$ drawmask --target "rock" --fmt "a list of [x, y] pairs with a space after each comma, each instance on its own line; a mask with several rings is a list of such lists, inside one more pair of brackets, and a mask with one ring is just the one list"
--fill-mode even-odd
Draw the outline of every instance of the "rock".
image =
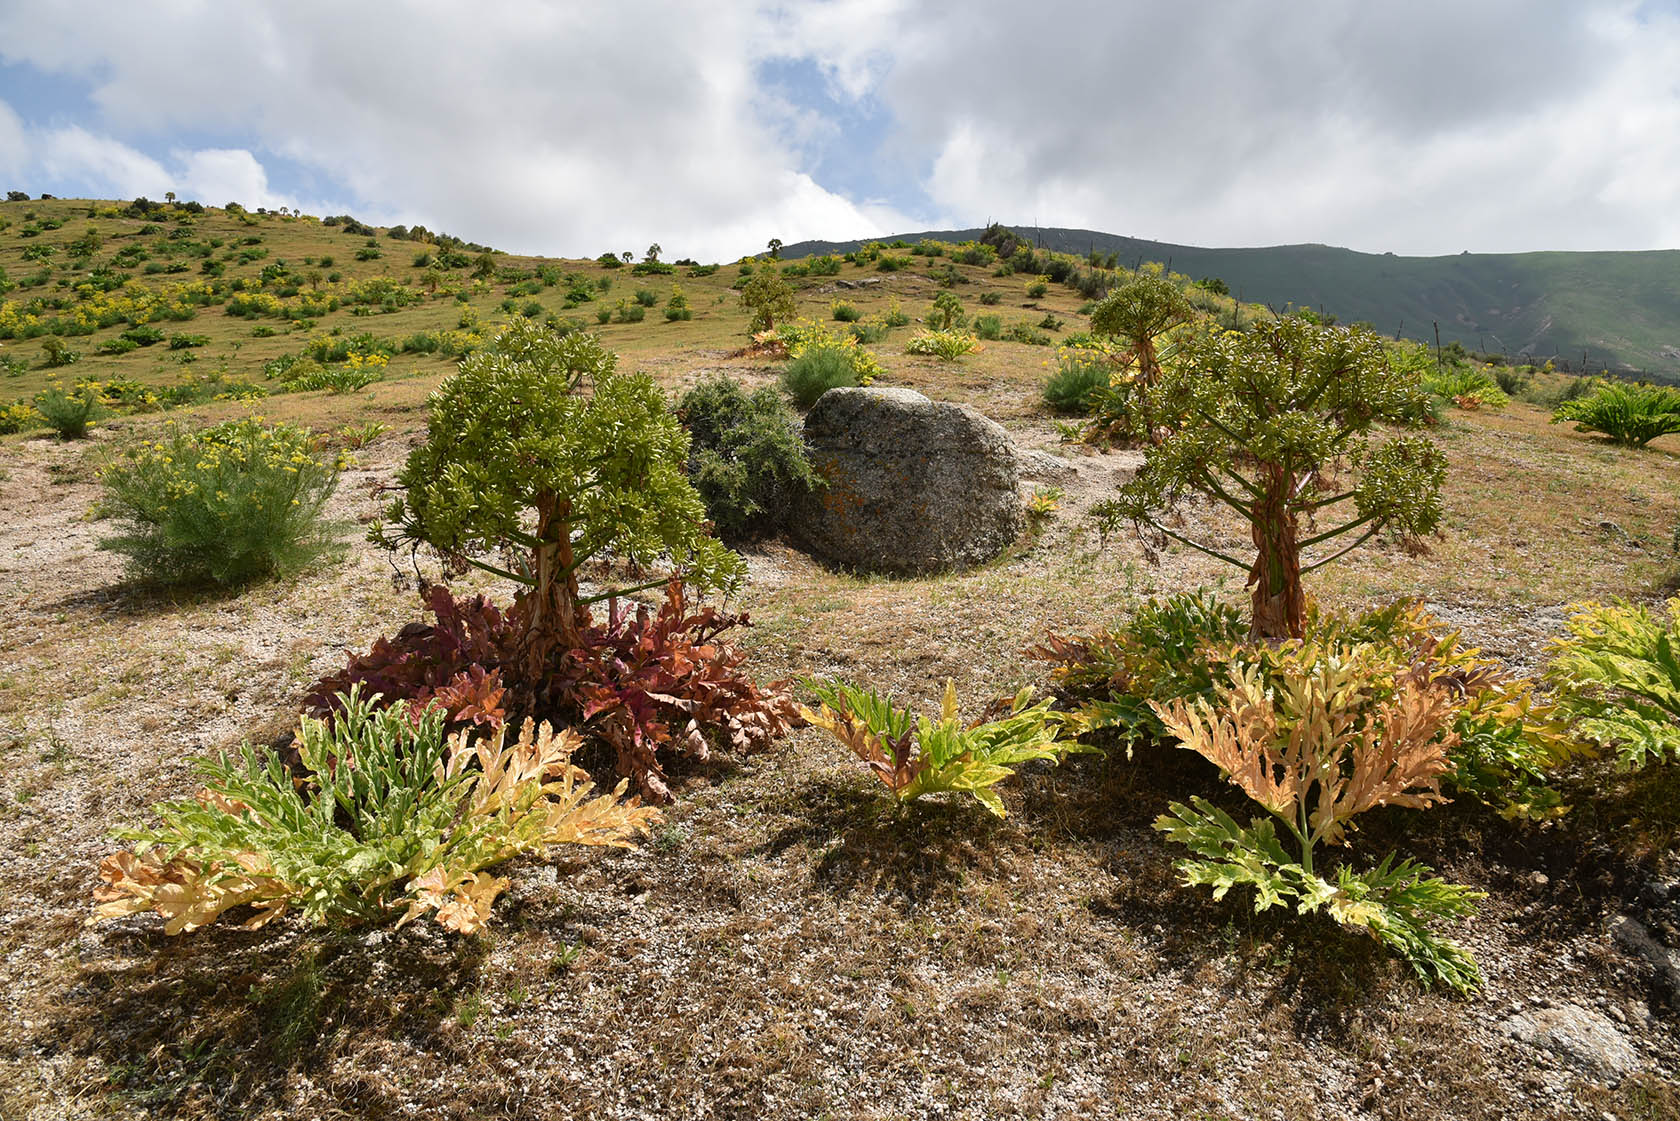
[[1599, 1013], [1573, 1005], [1563, 1005], [1555, 1008], [1539, 1009], [1512, 1016], [1501, 1025], [1507, 1034], [1526, 1043], [1552, 1051], [1582, 1067], [1622, 1077], [1637, 1068], [1638, 1052], [1612, 1021]]
[[1623, 915], [1613, 920], [1610, 927], [1613, 938], [1623, 948], [1651, 964], [1655, 970], [1655, 987], [1672, 1002], [1680, 1004], [1680, 952], [1659, 942], [1644, 925], [1631, 917]]
[[805, 436], [814, 469], [828, 482], [796, 506], [789, 521], [792, 535], [818, 557], [857, 571], [912, 576], [972, 566], [995, 558], [1015, 540], [1023, 526], [1015, 449], [1004, 429], [968, 406], [936, 403], [909, 389], [843, 388], [826, 391], [806, 417]]
[[1074, 478], [1078, 472], [1076, 466], [1064, 458], [1036, 449], [1016, 448], [1017, 471], [1021, 479], [1038, 482], [1063, 482]]

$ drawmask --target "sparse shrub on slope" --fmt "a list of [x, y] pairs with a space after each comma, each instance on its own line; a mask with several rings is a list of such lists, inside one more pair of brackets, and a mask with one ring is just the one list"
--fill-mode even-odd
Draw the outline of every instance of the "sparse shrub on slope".
[[1591, 394], [1563, 401], [1554, 412], [1552, 423], [1575, 421], [1576, 431], [1601, 433], [1613, 442], [1628, 447], [1642, 447], [1662, 435], [1680, 432], [1680, 389], [1658, 386], [1609, 382], [1601, 385]]
[[93, 922], [152, 910], [164, 917], [169, 935], [197, 930], [242, 905], [256, 909], [244, 927], [252, 930], [295, 908], [312, 925], [348, 926], [409, 921], [427, 914], [448, 930], [471, 934], [489, 922], [494, 901], [509, 881], [485, 871], [514, 857], [564, 844], [626, 847], [660, 818], [656, 810], [620, 800], [626, 784], [597, 797], [586, 774], [568, 761], [580, 742], [576, 734], [526, 724], [512, 743], [503, 729], [476, 739], [465, 733], [445, 739], [441, 711], [375, 710], [363, 697], [344, 697], [334, 722], [303, 719], [298, 734], [301, 776], [270, 753], [246, 745], [239, 754], [199, 763], [206, 785], [197, 797], [156, 806], [162, 825], [119, 834], [135, 848], [104, 859]]
[[1346, 843], [1350, 819], [1381, 804], [1423, 809], [1441, 802], [1440, 779], [1452, 770], [1452, 683], [1438, 676], [1397, 673], [1386, 652], [1367, 644], [1340, 648], [1288, 642], [1263, 654], [1266, 665], [1242, 656], [1230, 663], [1212, 702], [1178, 700], [1153, 706], [1165, 727], [1187, 748], [1209, 759], [1234, 784], [1273, 816], [1253, 818], [1245, 827], [1202, 797], [1171, 805], [1155, 826], [1195, 854], [1177, 864], [1188, 885], [1208, 885], [1218, 899], [1236, 885], [1255, 889], [1255, 910], [1287, 905], [1304, 914], [1323, 909], [1337, 922], [1361, 930], [1398, 952], [1420, 977], [1468, 994], [1481, 986], [1480, 971], [1466, 950], [1430, 929], [1433, 922], [1467, 916], [1482, 893], [1440, 881], [1422, 864], [1388, 855], [1377, 866], [1358, 873], [1342, 864], [1331, 878], [1314, 862], [1320, 846]]
[[798, 418], [772, 387], [764, 386], [749, 396], [733, 379], [719, 377], [703, 381], [684, 395], [675, 412], [691, 436], [688, 472], [722, 538], [739, 539], [775, 532], [792, 503], [819, 483], [808, 462]]
[[1553, 642], [1546, 677], [1559, 692], [1559, 708], [1578, 734], [1613, 752], [1625, 768], [1680, 761], [1680, 598], [1674, 598], [1660, 611], [1623, 601], [1584, 604], [1568, 619], [1568, 635]]
[[55, 383], [36, 396], [33, 407], [61, 439], [70, 440], [84, 438], [92, 421], [98, 418], [102, 411], [98, 384], [82, 383], [69, 390]]
[[936, 720], [897, 708], [876, 693], [841, 682], [806, 682], [819, 701], [819, 710], [802, 709], [804, 720], [824, 729], [855, 754], [902, 805], [930, 793], [952, 791], [969, 793], [997, 817], [1006, 816], [1002, 800], [992, 787], [1015, 774], [1014, 767], [1037, 758], [1057, 763], [1069, 753], [1087, 750], [1074, 742], [1058, 740], [1058, 717], [1047, 699], [1031, 705], [1029, 688], [1018, 692], [1003, 715], [966, 724], [959, 719], [954, 683], [947, 682], [940, 714]]
[[255, 418], [244, 418], [194, 432], [175, 429], [160, 440], [135, 446], [102, 472], [106, 504], [121, 532], [100, 541], [100, 546], [126, 555], [132, 573], [140, 579], [172, 584], [204, 582], [235, 586], [300, 570], [332, 546], [337, 530], [325, 521], [324, 511], [345, 461], [319, 454], [309, 431], [284, 424], [269, 426]]

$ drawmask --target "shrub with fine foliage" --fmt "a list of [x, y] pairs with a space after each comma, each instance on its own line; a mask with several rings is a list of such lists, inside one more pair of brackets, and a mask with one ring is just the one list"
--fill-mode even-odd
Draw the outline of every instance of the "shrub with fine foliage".
[[737, 382], [724, 376], [703, 381], [684, 395], [677, 407], [677, 417], [690, 432], [689, 475], [720, 535], [729, 541], [774, 532], [793, 501], [818, 483], [807, 459], [798, 419], [772, 387], [764, 386], [749, 396]]
[[268, 425], [250, 416], [194, 432], [174, 429], [161, 440], [137, 445], [102, 473], [106, 503], [122, 531], [99, 544], [126, 556], [134, 576], [169, 584], [211, 582], [229, 587], [298, 571], [331, 546], [335, 532], [323, 515], [345, 460], [317, 452], [310, 432], [287, 424]]

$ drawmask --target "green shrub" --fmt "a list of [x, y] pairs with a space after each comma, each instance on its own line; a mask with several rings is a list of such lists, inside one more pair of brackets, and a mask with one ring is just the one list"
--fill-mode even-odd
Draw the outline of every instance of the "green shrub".
[[942, 360], [954, 360], [977, 349], [977, 341], [973, 335], [954, 330], [936, 330], [923, 332], [912, 338], [906, 345], [906, 353], [910, 354], [936, 357]]
[[844, 301], [836, 301], [831, 304], [831, 315], [833, 320], [848, 323], [858, 322], [861, 318], [863, 313], [854, 305]]
[[645, 308], [650, 308], [656, 305], [657, 301], [657, 294], [652, 290], [643, 288], [635, 290], [634, 299], [637, 304]]
[[819, 484], [807, 460], [799, 419], [773, 388], [765, 385], [749, 396], [736, 381], [722, 376], [702, 381], [682, 397], [675, 412], [691, 437], [687, 469], [714, 525], [725, 540], [739, 540], [774, 533], [796, 500]]
[[888, 327], [882, 322], [860, 321], [848, 325], [848, 331], [851, 337], [861, 344], [868, 344], [877, 343], [885, 340], [888, 334]]
[[614, 320], [619, 323], [635, 323], [644, 321], [646, 312], [645, 307], [639, 303], [631, 303], [621, 299], [616, 306]]
[[343, 462], [316, 454], [311, 433], [284, 423], [270, 427], [255, 418], [243, 418], [198, 431], [171, 430], [163, 439], [134, 447], [102, 473], [106, 504], [122, 531], [100, 542], [101, 547], [124, 554], [135, 577], [165, 584], [213, 583], [231, 587], [298, 571], [330, 549], [337, 531], [324, 520], [324, 509], [336, 485]]
[[1567, 622], [1568, 635], [1553, 642], [1546, 677], [1558, 691], [1560, 713], [1573, 722], [1577, 733], [1614, 753], [1625, 768], [1680, 761], [1680, 598], [1674, 598], [1662, 612], [1624, 601], [1581, 604]]
[[980, 294], [978, 298], [979, 303], [986, 306], [997, 306], [1001, 301], [1001, 295], [995, 291], [987, 291]]
[[902, 311], [896, 298], [890, 301], [888, 309], [883, 318], [884, 324], [890, 328], [902, 327], [908, 325], [911, 321], [910, 317]]
[[1048, 284], [1042, 277], [1030, 283], [1026, 289], [1026, 294], [1028, 298], [1034, 300], [1042, 298], [1048, 294]]
[[[178, 350], [202, 347], [210, 342], [209, 336], [205, 335], [179, 333], [169, 336], [168, 345], [170, 350]], [[272, 328], [259, 328], [259, 330], [267, 330], [268, 335], [274, 335]], [[253, 330], [253, 336], [257, 337], [257, 332]]]
[[272, 753], [246, 744], [238, 755], [200, 761], [197, 769], [207, 784], [198, 797], [157, 805], [161, 826], [118, 834], [135, 847], [102, 861], [97, 920], [153, 911], [165, 917], [167, 934], [190, 932], [243, 905], [257, 908], [247, 927], [259, 926], [295, 907], [310, 924], [346, 927], [395, 921], [399, 925], [429, 913], [445, 929], [471, 934], [488, 922], [495, 899], [509, 882], [481, 871], [524, 853], [542, 853], [555, 844], [628, 845], [660, 818], [658, 811], [619, 801], [624, 788], [591, 799], [593, 784], [569, 759], [581, 742], [576, 734], [525, 725], [516, 742], [508, 744], [505, 729], [478, 740], [444, 736], [442, 711], [434, 706], [413, 717], [404, 705], [378, 710], [352, 691], [330, 721], [304, 718], [297, 733], [301, 778]]
[[1562, 401], [1553, 413], [1552, 422], [1575, 421], [1575, 431], [1600, 433], [1616, 444], [1628, 447], [1642, 447], [1662, 435], [1680, 432], [1680, 389], [1651, 385], [1611, 382], [1601, 385], [1592, 394]]
[[1048, 312], [1037, 325], [1040, 329], [1047, 331], [1059, 331], [1064, 324], [1063, 320]]
[[881, 371], [879, 362], [851, 336], [837, 336], [820, 324], [803, 319], [798, 323], [781, 327], [779, 335], [791, 359], [782, 376], [782, 385], [802, 408], [809, 408], [829, 388], [869, 385]]
[[1027, 345], [1044, 346], [1050, 345], [1051, 340], [1049, 335], [1025, 323], [1016, 323], [1011, 326], [1007, 336], [1009, 340]]
[[693, 314], [686, 295], [679, 286], [674, 286], [665, 308], [665, 318], [669, 322], [692, 320]]
[[150, 346], [163, 341], [166, 337], [164, 331], [152, 324], [142, 324], [128, 329], [122, 332], [120, 337], [139, 346]]
[[1001, 316], [988, 314], [975, 317], [972, 323], [973, 332], [979, 339], [987, 341], [997, 341], [1002, 339], [1004, 334]]
[[926, 317], [926, 322], [929, 327], [937, 331], [950, 331], [962, 326], [966, 323], [965, 309], [956, 295], [948, 291], [943, 291], [936, 294], [930, 311]]
[[596, 324], [605, 325], [611, 321], [613, 314], [612, 309], [606, 308], [598, 308], [595, 313]]
[[1109, 389], [1117, 367], [1108, 354], [1101, 351], [1069, 349], [1059, 355], [1057, 368], [1047, 381], [1042, 392], [1043, 399], [1055, 412], [1078, 415], [1089, 415], [1095, 408], [1099, 396]]
[[84, 438], [91, 423], [102, 411], [97, 384], [84, 383], [67, 392], [61, 384], [56, 383], [39, 393], [34, 402], [36, 409], [61, 439], [70, 440]]
[[75, 363], [80, 358], [80, 354], [69, 347], [62, 339], [55, 337], [46, 337], [41, 344], [45, 357], [45, 365], [49, 368], [61, 368]]
[[861, 382], [856, 366], [850, 356], [839, 348], [817, 348], [791, 360], [785, 368], [781, 377], [782, 385], [801, 408], [809, 408], [828, 390], [833, 388], [859, 386]]
[[98, 345], [95, 349], [95, 354], [102, 356], [119, 356], [133, 351], [139, 348], [139, 344], [128, 339], [119, 337], [108, 340]]

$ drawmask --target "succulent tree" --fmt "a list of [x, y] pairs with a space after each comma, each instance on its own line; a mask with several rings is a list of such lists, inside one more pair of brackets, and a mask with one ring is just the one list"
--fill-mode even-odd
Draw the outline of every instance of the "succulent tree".
[[[1251, 633], [1258, 637], [1301, 637], [1304, 611], [1303, 574], [1325, 565], [1385, 529], [1409, 541], [1432, 531], [1440, 521], [1445, 458], [1432, 442], [1418, 434], [1372, 439], [1378, 424], [1408, 425], [1424, 414], [1425, 394], [1415, 376], [1389, 367], [1381, 342], [1369, 332], [1315, 326], [1295, 316], [1247, 332], [1197, 335], [1183, 345], [1175, 361], [1145, 393], [1143, 416], [1169, 419], [1169, 434], [1151, 449], [1135, 478], [1095, 511], [1106, 527], [1130, 519], [1144, 535], [1176, 540], [1247, 571], [1252, 597]], [[1167, 516], [1192, 493], [1213, 497], [1248, 522], [1256, 554], [1244, 560], [1169, 526]], [[1352, 535], [1349, 543], [1308, 560], [1302, 554]]]
[[742, 560], [706, 534], [705, 508], [684, 474], [689, 439], [648, 376], [615, 374], [616, 357], [593, 336], [577, 332], [563, 337], [535, 324], [517, 322], [487, 347], [473, 353], [431, 398], [427, 442], [412, 453], [397, 480], [404, 493], [388, 510], [389, 524], [375, 529], [375, 539], [391, 548], [429, 544], [451, 562], [477, 567], [526, 585], [520, 601], [527, 629], [517, 655], [523, 680], [539, 681], [557, 653], [578, 647], [589, 619], [588, 605], [613, 595], [666, 583], [667, 575], [631, 588], [615, 588], [586, 597], [580, 591], [578, 570], [591, 559], [613, 556], [641, 565], [667, 564], [693, 587], [732, 588], [743, 574]]
[[791, 319], [797, 314], [793, 288], [787, 281], [770, 269], [766, 268], [754, 273], [741, 288], [741, 306], [753, 314], [748, 331], [753, 334], [774, 329], [776, 321]]
[[1092, 313], [1091, 326], [1094, 333], [1118, 338], [1128, 346], [1138, 366], [1140, 381], [1147, 385], [1157, 381], [1162, 368], [1156, 341], [1171, 328], [1189, 322], [1194, 316], [1194, 310], [1181, 290], [1165, 277], [1143, 270], [1107, 295]]

